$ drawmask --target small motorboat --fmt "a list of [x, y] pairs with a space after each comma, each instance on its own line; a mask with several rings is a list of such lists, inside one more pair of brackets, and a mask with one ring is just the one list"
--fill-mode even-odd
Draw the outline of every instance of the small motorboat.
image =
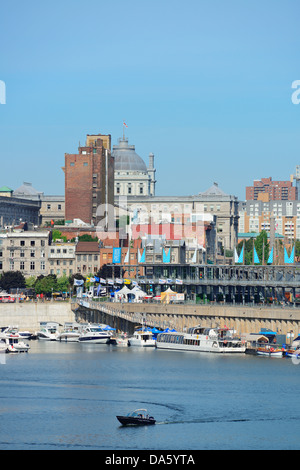
[[149, 416], [147, 410], [145, 409], [138, 409], [125, 416], [117, 416], [118, 421], [123, 425], [135, 425], [139, 426], [144, 425], [152, 425], [156, 423], [156, 421], [153, 417]]
[[268, 347], [262, 347], [257, 349], [257, 355], [272, 357], [276, 357], [280, 358], [283, 357], [283, 351], [280, 349], [267, 346]]

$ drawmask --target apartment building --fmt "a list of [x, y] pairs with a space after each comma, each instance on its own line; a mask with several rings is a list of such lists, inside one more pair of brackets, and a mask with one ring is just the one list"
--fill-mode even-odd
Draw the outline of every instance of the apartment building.
[[0, 235], [0, 272], [11, 271], [19, 271], [23, 273], [25, 277], [43, 275], [47, 275], [49, 270], [48, 261], [48, 253], [50, 241], [50, 232], [46, 231], [22, 231], [18, 232], [11, 232]]

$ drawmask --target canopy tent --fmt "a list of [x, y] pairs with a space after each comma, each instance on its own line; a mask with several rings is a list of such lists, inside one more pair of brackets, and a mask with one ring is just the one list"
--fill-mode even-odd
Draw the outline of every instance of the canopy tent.
[[130, 291], [131, 294], [135, 296], [135, 300], [139, 300], [146, 297], [147, 296], [146, 292], [143, 291], [140, 287], [136, 286]]
[[176, 300], [176, 298], [177, 292], [172, 291], [171, 287], [166, 290], [167, 291], [161, 292], [161, 301], [164, 303], [170, 303], [170, 301]]
[[128, 294], [131, 294], [132, 292], [125, 284], [124, 287], [118, 291], [115, 292], [115, 299], [118, 300], [122, 300], [122, 299], [126, 301], [128, 300]]

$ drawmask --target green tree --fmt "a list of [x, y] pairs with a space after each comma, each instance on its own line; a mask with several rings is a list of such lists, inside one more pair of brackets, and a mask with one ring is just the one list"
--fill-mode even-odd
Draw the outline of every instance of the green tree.
[[57, 279], [57, 290], [60, 292], [68, 292], [70, 283], [69, 282], [69, 278], [66, 276], [62, 276], [58, 278]]
[[19, 271], [7, 271], [2, 274], [0, 280], [0, 287], [4, 290], [8, 292], [10, 289], [15, 288], [25, 288], [26, 286], [25, 278], [23, 274]]
[[42, 294], [40, 293], [47, 294], [51, 294], [51, 293], [56, 291], [57, 289], [57, 280], [56, 275], [50, 275], [46, 276], [39, 276], [35, 284], [35, 290], [36, 294]]

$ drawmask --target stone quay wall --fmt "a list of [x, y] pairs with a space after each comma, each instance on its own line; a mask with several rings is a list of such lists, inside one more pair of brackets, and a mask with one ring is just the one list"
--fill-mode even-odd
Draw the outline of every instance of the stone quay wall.
[[9, 326], [18, 326], [20, 330], [25, 330], [34, 333], [39, 330], [40, 322], [47, 321], [59, 322], [62, 326], [66, 322], [75, 322], [75, 315], [69, 302], [62, 302], [54, 301], [46, 302], [0, 303], [0, 327]]
[[136, 325], [141, 323], [158, 328], [174, 328], [178, 331], [183, 331], [190, 327], [200, 324], [204, 326], [213, 327], [218, 326], [236, 330], [238, 334], [247, 333], [258, 333], [263, 327], [279, 333], [285, 335], [292, 331], [295, 337], [300, 333], [300, 309], [291, 307], [283, 308], [257, 306], [253, 307], [245, 306], [207, 305], [172, 305], [133, 303], [113, 303], [85, 302], [77, 309], [77, 317], [79, 321], [105, 322], [120, 330], [132, 330]]

